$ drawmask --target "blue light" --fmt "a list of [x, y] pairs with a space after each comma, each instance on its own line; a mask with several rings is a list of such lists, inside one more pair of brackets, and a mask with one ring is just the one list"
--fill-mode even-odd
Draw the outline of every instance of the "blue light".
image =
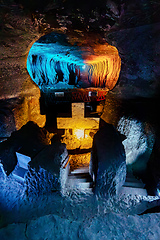
[[157, 194], [159, 198], [160, 196], [160, 189], [157, 188]]
[[[85, 68], [84, 61], [81, 56], [81, 53], [76, 48], [72, 47], [72, 51], [69, 47], [61, 45], [57, 43], [52, 43], [48, 44], [35, 42], [30, 50], [27, 60], [27, 69], [33, 81], [41, 87], [47, 84], [49, 86], [53, 88], [65, 88], [71, 87], [77, 84], [79, 75], [80, 69], [83, 65]], [[71, 75], [74, 80], [74, 84], [70, 83]], [[68, 52], [71, 54], [66, 54]]]
[[85, 48], [73, 45], [69, 43], [64, 35], [55, 33], [51, 33], [41, 38], [36, 42], [33, 45], [29, 52], [27, 60], [27, 69], [33, 81], [38, 85], [40, 89], [48, 88], [53, 89], [65, 89], [97, 87], [112, 89], [117, 81], [119, 76], [121, 62], [119, 57], [118, 52], [115, 48], [106, 44], [98, 45], [93, 47], [93, 49], [89, 47]]

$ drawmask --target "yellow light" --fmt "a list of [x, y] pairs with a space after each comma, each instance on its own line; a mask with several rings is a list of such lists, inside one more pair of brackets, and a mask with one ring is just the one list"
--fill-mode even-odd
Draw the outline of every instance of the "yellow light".
[[74, 133], [78, 139], [84, 138], [84, 130], [82, 129], [76, 129], [75, 128]]
[[91, 137], [89, 135], [85, 133], [85, 139]]

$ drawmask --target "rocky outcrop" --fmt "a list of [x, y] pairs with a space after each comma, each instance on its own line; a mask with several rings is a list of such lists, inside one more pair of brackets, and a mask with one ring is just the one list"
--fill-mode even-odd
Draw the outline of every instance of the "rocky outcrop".
[[25, 125], [18, 131], [13, 132], [10, 138], [0, 144], [0, 156], [1, 162], [7, 175], [9, 175], [14, 169], [17, 163], [16, 152], [22, 149], [24, 150], [24, 154], [33, 157], [46, 146], [50, 144], [50, 136], [48, 132], [43, 128], [39, 128], [38, 125], [32, 122], [29, 122]]
[[31, 121], [35, 122], [39, 127], [44, 127], [46, 120], [46, 116], [41, 114], [40, 103], [40, 93], [38, 90], [37, 93], [22, 97], [22, 99], [20, 99], [20, 104], [19, 104], [14, 108], [13, 112], [15, 121], [16, 129], [17, 130], [18, 130], [24, 125], [28, 122]]
[[147, 165], [147, 172], [146, 187], [148, 191], [148, 194], [153, 195], [160, 196], [160, 136], [158, 133], [155, 140], [155, 143], [153, 147], [151, 155]]
[[58, 190], [62, 192], [64, 191], [66, 182], [68, 178], [69, 170], [69, 165], [66, 165], [69, 158], [67, 150], [65, 144], [63, 144], [59, 142], [58, 142], [51, 145], [47, 146], [35, 156], [29, 164], [29, 170], [26, 175], [25, 178], [25, 182], [27, 195], [31, 194], [38, 195], [47, 192], [53, 192]]
[[22, 8], [12, 1], [8, 0], [4, 2], [1, 0], [0, 15], [0, 28], [1, 32], [0, 39], [0, 105], [0, 138], [5, 138], [10, 136], [13, 131], [18, 130], [29, 121], [33, 121], [37, 123], [40, 127], [43, 127], [45, 123], [45, 117], [40, 114], [39, 100], [40, 96], [40, 92], [38, 88], [30, 78], [26, 69], [26, 59], [28, 52], [28, 48], [34, 39], [38, 39], [41, 35], [35, 29], [32, 23], [30, 16], [25, 13]]
[[[132, 164], [137, 161], [139, 157], [142, 157], [143, 153], [144, 155], [146, 151], [149, 151], [151, 153], [153, 147], [155, 136], [154, 138], [154, 133], [152, 129], [147, 126], [147, 123], [144, 123], [136, 119], [130, 117], [128, 118], [124, 116], [120, 119], [120, 120], [118, 124], [117, 129], [120, 133], [125, 135], [126, 139], [123, 142], [126, 154], [126, 163], [129, 164], [127, 165]], [[147, 163], [147, 158], [146, 161]]]
[[29, 121], [33, 121], [38, 124], [39, 127], [44, 127], [46, 121], [46, 117], [45, 115], [41, 115], [39, 99], [40, 95], [39, 90], [33, 97], [32, 93], [30, 96], [17, 97], [8, 99], [1, 99], [0, 102], [0, 139], [4, 139], [11, 136], [11, 133], [17, 130], [18, 130]]
[[118, 125], [117, 126], [117, 130], [127, 138], [123, 141], [123, 143], [126, 155], [126, 163], [128, 166], [132, 166], [133, 171], [137, 176], [142, 177], [145, 182], [146, 175], [147, 165], [147, 164], [151, 154], [153, 147], [155, 139], [155, 134], [153, 128], [150, 124], [131, 117], [127, 117], [123, 116], [119, 121]]
[[121, 188], [125, 181], [126, 175], [126, 168], [125, 153], [121, 140], [119, 133], [116, 130], [112, 125], [105, 123], [104, 124], [96, 134], [95, 134], [93, 142], [93, 147], [91, 160], [90, 167], [90, 172], [94, 180], [95, 177], [95, 193], [99, 196], [103, 196], [107, 198], [118, 194]]
[[159, 105], [159, 99], [155, 98], [153, 99], [147, 98], [124, 99], [122, 94], [120, 98], [112, 92], [111, 92], [106, 95], [106, 99], [103, 113], [100, 118], [109, 123], [114, 125], [121, 135], [126, 154], [126, 160], [127, 168], [131, 170], [132, 169], [135, 174], [140, 177], [146, 178], [146, 173], [147, 163], [150, 157], [153, 147], [155, 140], [155, 135], [159, 126], [159, 115], [157, 110]]
[[110, 212], [90, 218], [87, 217], [84, 221], [79, 221], [75, 219], [71, 221], [70, 219], [64, 218], [55, 214], [51, 214], [36, 218], [26, 223], [9, 224], [9, 225], [1, 229], [0, 230], [0, 234], [3, 240], [16, 240], [17, 236], [21, 239], [25, 240], [30, 239], [34, 240], [41, 239], [41, 235], [46, 239], [50, 240], [55, 239], [86, 240], [100, 240], [105, 239], [109, 240], [116, 239], [120, 240], [129, 239], [138, 239], [136, 240], [146, 239], [150, 240], [155, 239], [159, 239], [160, 235], [160, 217], [159, 213], [142, 215], [144, 216], [118, 214]]

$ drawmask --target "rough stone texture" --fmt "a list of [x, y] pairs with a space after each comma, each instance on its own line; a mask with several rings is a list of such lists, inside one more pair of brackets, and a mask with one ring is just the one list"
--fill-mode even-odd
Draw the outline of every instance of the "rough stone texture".
[[[17, 235], [19, 239], [40, 239], [44, 238], [53, 239], [68, 239], [66, 237], [82, 239], [128, 239], [160, 239], [159, 228], [159, 214], [151, 214], [144, 216], [128, 216], [123, 213], [137, 214], [145, 210], [135, 210], [139, 204], [144, 209], [149, 207], [148, 198], [144, 204], [145, 200], [135, 196], [131, 200], [129, 196], [122, 198], [115, 199], [107, 205], [98, 204], [98, 211], [102, 209], [100, 218], [93, 218], [95, 204], [88, 206], [88, 199], [83, 196], [71, 193], [68, 197], [73, 196], [81, 201], [84, 197], [84, 205], [72, 202], [72, 208], [68, 208], [67, 201], [63, 201], [54, 195], [50, 196], [44, 194], [44, 198], [28, 198], [23, 195], [23, 188], [15, 180], [9, 177], [6, 180], [1, 172], [0, 175], [0, 210], [1, 214], [0, 221], [0, 225], [16, 222], [26, 222], [19, 224], [12, 224], [5, 228], [0, 230], [0, 239], [6, 239], [17, 240]], [[0, 51], [1, 57], [0, 68], [0, 98], [3, 99], [18, 97], [27, 94], [36, 94], [38, 88], [28, 76], [25, 66], [26, 55], [32, 44], [35, 41], [44, 33], [46, 28], [63, 32], [68, 28], [72, 28], [76, 36], [75, 39], [83, 42], [87, 35], [83, 35], [85, 31], [99, 29], [103, 36], [107, 36], [112, 25], [112, 21], [123, 25], [118, 27], [132, 28], [117, 33], [117, 41], [121, 41], [119, 34], [121, 34], [124, 51], [126, 45], [127, 52], [124, 56], [129, 57], [128, 51], [141, 36], [140, 32], [134, 31], [143, 29], [143, 27], [135, 28], [135, 26], [141, 25], [159, 20], [159, 1], [157, 0], [151, 2], [140, 0], [126, 1], [120, 10], [116, 5], [115, 9], [119, 11], [120, 18], [115, 17], [114, 3], [111, 0], [110, 17], [98, 14], [98, 10], [88, 13], [87, 10], [85, 17], [82, 11], [78, 9], [71, 14], [65, 10], [55, 15], [57, 8], [56, 4], [48, 7], [54, 12], [48, 18], [53, 17], [51, 28], [42, 14], [32, 14], [33, 22], [31, 20], [30, 15], [27, 16], [21, 6], [17, 6], [12, 0], [1, 1], [0, 13], [0, 26], [1, 30], [0, 39]], [[128, 99], [134, 95], [149, 96], [158, 91], [156, 79], [154, 89], [154, 82], [149, 84], [151, 88], [145, 87], [146, 82], [132, 80], [130, 74], [123, 79], [122, 76], [116, 89], [115, 93], [120, 93], [120, 96]], [[59, 210], [59, 216], [64, 216], [68, 210], [71, 221], [57, 216], [45, 216], [38, 220], [37, 217], [54, 212], [56, 215]], [[40, 1], [24, 1], [19, 0], [19, 2], [25, 2], [33, 10], [32, 6], [36, 3], [36, 7], [40, 5]], [[151, 110], [147, 105], [148, 113], [155, 121], [159, 122], [158, 115], [153, 115]], [[77, 227], [74, 220], [80, 218], [82, 213], [85, 217]], [[100, 40], [100, 34], [93, 32], [92, 39]], [[142, 38], [142, 44], [148, 46], [146, 39], [148, 40], [149, 34], [146, 38]], [[159, 115], [159, 103], [155, 106], [155, 104], [152, 105]], [[159, 38], [157, 34], [157, 37], [150, 46], [154, 47]], [[104, 211], [106, 214], [108, 207], [112, 212], [110, 215], [103, 215]], [[114, 214], [113, 211], [117, 212], [120, 207], [122, 214]], [[117, 105], [112, 104], [114, 114]], [[110, 114], [110, 121], [116, 121]], [[131, 32], [135, 32], [135, 37], [131, 36]], [[123, 74], [125, 70], [124, 63], [122, 67]], [[134, 68], [131, 68], [132, 72], [135, 78]], [[69, 9], [73, 7], [72, 1], [71, 1]], [[32, 222], [25, 223], [29, 220], [34, 218]], [[153, 59], [160, 56], [153, 55]], [[128, 70], [132, 65], [127, 65]], [[128, 83], [132, 81], [132, 87]], [[156, 71], [159, 72], [159, 64], [158, 67]], [[78, 1], [81, 7], [82, 2]], [[127, 14], [124, 13], [127, 7]], [[136, 56], [139, 56], [140, 49]], [[77, 230], [80, 225], [80, 231]], [[140, 111], [144, 108], [140, 107]], [[145, 31], [146, 36], [148, 31]], [[91, 1], [91, 8], [93, 2]], [[106, 5], [105, 1], [102, 2]], [[137, 84], [133, 87], [134, 83]]]
[[[45, 189], [36, 188], [41, 191], [37, 192], [31, 191], [27, 194], [25, 185], [21, 185], [11, 174], [10, 176], [5, 178], [3, 172], [0, 171], [0, 210], [1, 214], [0, 223], [0, 228], [5, 226], [11, 223], [17, 223], [19, 222], [27, 224], [30, 220], [35, 219], [42, 216], [50, 214], [54, 214], [63, 218], [64, 219], [68, 219], [71, 221], [78, 221], [82, 222], [86, 219], [92, 219], [98, 215], [103, 217], [104, 213], [112, 212], [121, 214], [125, 216], [125, 214], [139, 214], [145, 211], [147, 209], [159, 205], [159, 198], [155, 197], [132, 196], [128, 195], [120, 195], [108, 200], [103, 198], [96, 198], [93, 193], [88, 193], [81, 190], [79, 191], [75, 189], [68, 189], [62, 194], [58, 191], [51, 190], [49, 185], [47, 181], [50, 179], [49, 175], [45, 171], [41, 171], [42, 180], [39, 175], [33, 174], [35, 180], [37, 175], [42, 181], [42, 185], [38, 185], [47, 188]], [[35, 182], [32, 181], [34, 191]]]
[[13, 131], [18, 130], [29, 121], [33, 121], [39, 125], [40, 127], [44, 127], [46, 120], [46, 116], [40, 114], [39, 93], [38, 95], [32, 96], [33, 95], [29, 96], [11, 98], [6, 100], [1, 99], [0, 102], [0, 138], [5, 138], [10, 136]]
[[29, 122], [25, 125], [18, 131], [13, 132], [10, 138], [0, 144], [0, 158], [5, 170], [8, 176], [11, 172], [12, 172], [16, 165], [17, 161], [15, 152], [21, 149], [25, 149], [25, 154], [29, 154], [30, 158], [34, 156], [47, 145], [49, 145], [50, 141], [50, 137], [48, 132], [43, 128], [39, 128], [39, 126], [32, 122]]
[[122, 138], [125, 149], [126, 155], [127, 170], [132, 171], [132, 173], [139, 178], [145, 183], [147, 183], [147, 163], [150, 157], [152, 150], [154, 144], [155, 138], [159, 131], [159, 123], [160, 119], [159, 113], [157, 110], [159, 107], [159, 98], [134, 98], [129, 99], [124, 95], [116, 95], [115, 92], [111, 92], [106, 95], [106, 98], [103, 113], [100, 118], [109, 123], [114, 125], [118, 131], [122, 134]]
[[90, 170], [91, 175], [95, 174], [95, 193], [98, 195], [103, 196], [107, 198], [111, 196], [116, 195], [118, 194], [120, 189], [124, 183], [125, 182], [126, 174], [126, 161], [125, 153], [120, 137], [119, 133], [116, 130], [112, 125], [106, 123], [102, 123], [104, 124], [96, 134], [95, 134], [93, 142], [93, 147], [91, 159]]
[[[87, 220], [84, 225], [84, 228], [81, 229], [79, 236], [80, 234], [80, 239], [105, 239], [103, 240], [114, 239], [120, 240], [127, 239], [156, 239], [158, 240], [160, 235], [159, 224], [159, 214], [155, 215], [138, 216], [125, 216], [114, 214], [110, 213], [112, 214], [106, 214], [103, 216], [99, 216], [93, 219], [87, 223]], [[156, 225], [152, 228], [156, 229], [155, 233], [151, 230], [150, 226], [148, 229], [148, 225], [150, 221], [150, 220], [154, 218], [154, 216], [155, 216]]]
[[158, 195], [159, 197], [160, 193], [159, 191], [160, 189], [160, 137], [157, 133], [155, 141], [150, 158], [147, 165], [147, 172], [146, 187], [148, 191], [148, 193], [154, 196], [154, 195]]
[[0, 100], [0, 138], [1, 138], [9, 137], [10, 136], [12, 132], [16, 130], [16, 126], [13, 112], [12, 110], [13, 108], [12, 104], [8, 101]]
[[118, 124], [117, 129], [121, 134], [125, 135], [126, 139], [123, 141], [124, 149], [125, 147], [126, 159], [126, 164], [130, 165], [136, 162], [139, 162], [139, 171], [147, 168], [146, 167], [146, 166], [153, 148], [153, 147], [155, 136], [152, 128], [146, 123], [130, 117], [128, 118], [124, 116], [120, 119], [120, 120]]
[[33, 40], [42, 35], [37, 33], [33, 27], [31, 19], [21, 10], [16, 8], [16, 6], [8, 7], [2, 4], [1, 7], [1, 17], [2, 17], [1, 21], [2, 27], [1, 25], [0, 46], [0, 60], [1, 58], [0, 67], [1, 77], [0, 86], [0, 99], [8, 98], [8, 99], [16, 97], [22, 96], [28, 93], [32, 95], [32, 94], [36, 94], [37, 90], [36, 86], [33, 82], [28, 75], [26, 68], [26, 57], [28, 53], [28, 47]]
[[106, 96], [106, 97], [103, 110], [101, 117], [101, 119], [102, 119], [106, 122], [115, 126], [117, 126], [117, 124], [121, 116], [122, 113], [123, 115], [122, 100], [123, 99], [119, 98], [113, 94], [111, 93], [113, 92], [109, 92]]
[[27, 96], [22, 99], [22, 103], [17, 106], [16, 107], [14, 110], [14, 114], [16, 129], [18, 130], [24, 125], [28, 122], [30, 121], [34, 121], [40, 127], [44, 127], [46, 121], [46, 117], [45, 115], [41, 115], [40, 108], [40, 104], [39, 100], [40, 96], [40, 92], [32, 96]]
[[160, 57], [159, 59], [160, 53], [160, 23], [156, 23], [154, 24], [141, 26], [134, 28], [121, 30], [116, 32], [114, 32], [108, 35], [108, 39], [111, 44], [117, 47], [122, 61], [121, 71], [119, 79], [119, 83], [115, 89], [115, 92], [125, 96], [131, 96], [135, 97], [136, 96], [151, 97], [159, 94], [159, 82], [160, 72], [159, 65]]
[[114, 240], [135, 239], [139, 240], [143, 239], [152, 240], [159, 240], [160, 236], [160, 214], [149, 214], [142, 216], [131, 216], [119, 214], [110, 213], [106, 213], [101, 216], [97, 216], [91, 219], [87, 218], [84, 222], [76, 221], [72, 221], [68, 219], [64, 219], [59, 216], [53, 215], [47, 215], [31, 221], [26, 224], [22, 223], [16, 224], [11, 224], [4, 228], [0, 229], [0, 235], [1, 239], [6, 240], [17, 240], [17, 236], [22, 240], [31, 239], [29, 240], [46, 239], [50, 240], [54, 239], [61, 240], [59, 239], [72, 240], [76, 239], [85, 240]]
[[26, 181], [26, 185], [27, 191], [28, 193], [32, 191], [35, 195], [38, 194], [44, 193], [45, 191], [50, 192], [57, 190], [63, 191], [64, 188], [68, 177], [69, 171], [69, 165], [64, 168], [65, 164], [68, 160], [68, 153], [65, 144], [59, 143], [58, 142], [51, 145], [47, 146], [35, 156], [29, 164], [30, 168], [29, 172], [27, 174], [25, 181]]
[[48, 88], [55, 89], [66, 89], [76, 87], [82, 88], [93, 87], [100, 87], [112, 90], [118, 79], [120, 70], [121, 62], [117, 49], [107, 43], [101, 44], [94, 44], [92, 47], [90, 43], [83, 46], [76, 46], [76, 44], [72, 45], [68, 42], [67, 36], [53, 32], [40, 38], [37, 42], [35, 42], [29, 52], [27, 60], [27, 69], [33, 81], [43, 90]]
[[[0, 37], [0, 97], [1, 101], [0, 104], [0, 123], [3, 125], [0, 125], [0, 138], [9, 137], [14, 130], [18, 130], [25, 124], [29, 121], [34, 119], [41, 127], [45, 125], [45, 117], [40, 114], [38, 103], [40, 96], [40, 92], [38, 88], [30, 78], [26, 69], [26, 59], [28, 52], [28, 48], [34, 39], [37, 40], [41, 35], [35, 30], [31, 20], [24, 12], [21, 8], [20, 8], [14, 3], [10, 1], [5, 2], [1, 1], [0, 18], [0, 28], [1, 32]], [[4, 107], [9, 109], [9, 113], [6, 109], [4, 113]], [[33, 111], [32, 110], [34, 104], [36, 109]], [[35, 99], [32, 105], [31, 101], [33, 98]], [[36, 117], [34, 111], [36, 112]]]

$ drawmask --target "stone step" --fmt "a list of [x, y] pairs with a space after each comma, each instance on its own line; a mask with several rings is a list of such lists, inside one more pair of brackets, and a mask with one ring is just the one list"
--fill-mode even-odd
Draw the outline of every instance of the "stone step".
[[123, 186], [127, 187], [138, 188], [144, 188], [144, 184], [141, 182], [133, 182], [135, 181], [131, 182], [126, 181]]
[[81, 189], [86, 189], [91, 188], [92, 190], [93, 184], [92, 182], [86, 182], [72, 181], [68, 181], [68, 184], [67, 184], [69, 187]]
[[134, 195], [148, 196], [146, 189], [141, 188], [129, 187], [123, 186], [121, 189], [120, 194], [124, 194], [129, 195], [127, 194]]
[[145, 184], [140, 180], [136, 178], [133, 174], [133, 173], [128, 172], [126, 178], [124, 185], [123, 185], [120, 193], [123, 194], [137, 195], [146, 196], [148, 195], [146, 189], [144, 189]]
[[71, 174], [75, 174], [84, 173], [88, 173], [89, 175], [89, 167], [84, 167], [76, 169], [75, 170], [71, 172]]
[[143, 180], [138, 179], [131, 173], [127, 173], [126, 179], [124, 185], [126, 187], [143, 188], [141, 189], [143, 189], [145, 185], [142, 181]]
[[[71, 172], [69, 176], [73, 178], [88, 178], [86, 177], [90, 178], [91, 182], [92, 180], [92, 179], [89, 174], [89, 168], [80, 168], [78, 169], [77, 169]], [[141, 188], [145, 187], [144, 186], [143, 182], [140, 180], [139, 180], [132, 175], [127, 175], [126, 180], [124, 185], [127, 186]]]
[[76, 180], [77, 179], [88, 182], [92, 182], [92, 179], [90, 175], [88, 174], [90, 173], [80, 173], [76, 174], [69, 174], [68, 177], [69, 179]]
[[[87, 167], [83, 167], [85, 168], [79, 168], [71, 172], [68, 177], [68, 185], [73, 188], [76, 188], [84, 190], [85, 189], [91, 189], [92, 191], [93, 186], [93, 182], [91, 177], [89, 174], [89, 168]], [[122, 188], [120, 193], [123, 194], [139, 195], [146, 196], [148, 195], [146, 189], [144, 189], [144, 185], [142, 181], [134, 177], [134, 175], [130, 174], [128, 174], [126, 178], [126, 180]]]
[[78, 176], [76, 175], [69, 175], [68, 178], [70, 181], [74, 181], [85, 182], [92, 182], [92, 179], [88, 173], [88, 175], [86, 174], [80, 175], [82, 174], [78, 174]]
[[139, 182], [137, 183], [141, 182], [142, 182], [142, 181], [136, 178], [132, 177], [126, 177], [126, 182]]
[[89, 189], [92, 191], [93, 186], [93, 182], [91, 176], [89, 174], [89, 168], [83, 167], [84, 168], [80, 168], [73, 171], [68, 175], [68, 182], [67, 184], [69, 187], [76, 188], [84, 190], [87, 189], [85, 190]]

